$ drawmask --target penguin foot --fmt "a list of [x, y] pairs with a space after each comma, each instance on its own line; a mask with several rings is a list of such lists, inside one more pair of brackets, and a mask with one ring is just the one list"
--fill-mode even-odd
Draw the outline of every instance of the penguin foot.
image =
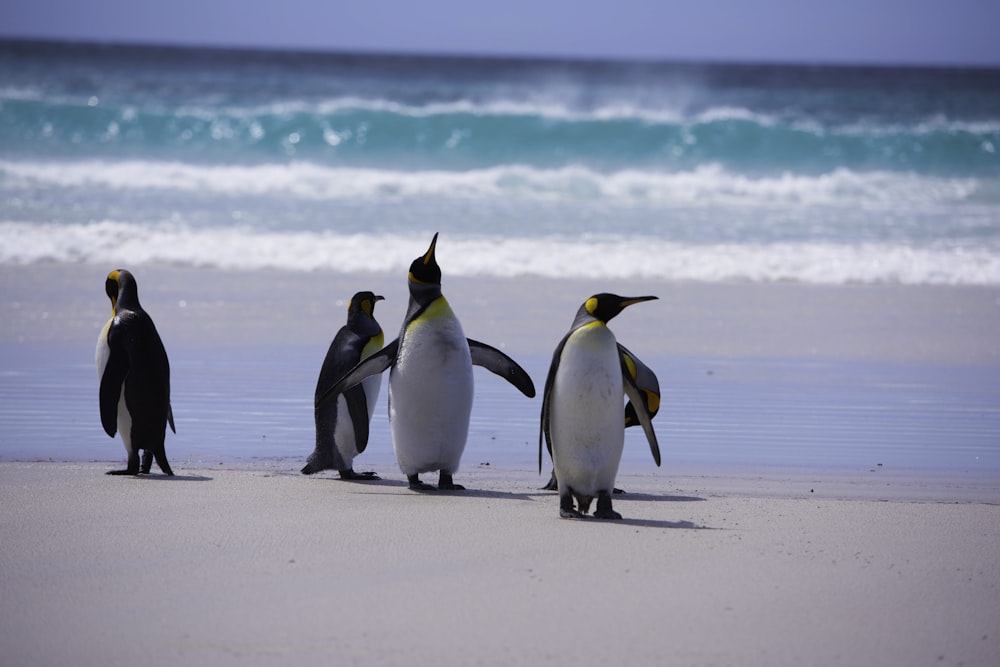
[[306, 465], [301, 469], [301, 473], [307, 475], [315, 474], [328, 469], [336, 469], [334, 457], [325, 452], [320, 451], [318, 447], [307, 459]]
[[622, 515], [612, 509], [611, 495], [604, 491], [598, 493], [597, 502], [597, 507], [594, 513], [594, 518], [614, 520], [622, 520]]
[[465, 490], [464, 486], [454, 483], [451, 473], [439, 472], [439, 483], [437, 488], [440, 490], [447, 490], [454, 491]]
[[358, 473], [351, 469], [337, 471], [341, 480], [350, 481], [374, 481], [382, 479], [374, 472], [366, 472]]
[[575, 508], [572, 493], [567, 493], [560, 496], [560, 517], [570, 519], [582, 519], [586, 518], [586, 515]]
[[613, 490], [613, 494], [619, 495], [620, 494], [624, 494], [626, 493], [623, 489], [615, 488]]
[[414, 474], [415, 475], [408, 475], [408, 481], [409, 489], [422, 492], [433, 491], [437, 488], [433, 486], [420, 481], [418, 475]]
[[113, 470], [105, 472], [108, 475], [120, 475], [122, 476], [127, 475], [138, 476], [141, 472], [138, 470], [123, 469], [125, 470]]

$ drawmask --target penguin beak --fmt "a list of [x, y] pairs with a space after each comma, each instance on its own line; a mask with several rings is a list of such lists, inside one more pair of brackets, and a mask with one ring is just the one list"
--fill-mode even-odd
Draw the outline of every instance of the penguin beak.
[[435, 233], [430, 246], [428, 250], [423, 257], [423, 263], [426, 267], [434, 258], [437, 239], [438, 237], [438, 233]]
[[385, 299], [385, 297], [380, 295], [375, 295], [374, 297], [374, 301], [380, 301]]
[[623, 298], [620, 302], [620, 308], [623, 309], [634, 304], [659, 299], [655, 296], [642, 296], [640, 297], [633, 297]]

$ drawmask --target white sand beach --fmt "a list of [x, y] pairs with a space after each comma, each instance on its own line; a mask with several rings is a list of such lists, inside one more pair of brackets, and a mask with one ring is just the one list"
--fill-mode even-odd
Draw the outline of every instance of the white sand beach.
[[[666, 396], [656, 422], [665, 464], [655, 469], [641, 440], [625, 446], [635, 457], [619, 474], [621, 522], [560, 520], [556, 495], [542, 490], [536, 463], [538, 402], [479, 379], [472, 433], [458, 481], [469, 488], [463, 493], [420, 494], [409, 491], [392, 460], [383, 410], [373, 420], [373, 443], [357, 463], [384, 476], [380, 483], [350, 483], [296, 472], [311, 449], [311, 391], [324, 351], [354, 290], [371, 289], [388, 297], [376, 314], [391, 340], [406, 304], [405, 281], [396, 276], [134, 268], [143, 304], [155, 320], [171, 357], [177, 435], [168, 437], [167, 451], [178, 477], [111, 478], [102, 474], [123, 460], [123, 447], [100, 432], [92, 347], [108, 311], [102, 266], [34, 265], [0, 270], [3, 292], [0, 344], [5, 364], [0, 467], [0, 656], [10, 665], [513, 664], [834, 665], [995, 665], [1000, 659], [1000, 483], [988, 444], [994, 422], [984, 418], [1000, 383], [1000, 290], [989, 288], [866, 286], [828, 288], [789, 284], [657, 284], [639, 281], [493, 280], [444, 274], [444, 290], [471, 336], [499, 346], [524, 363], [540, 388], [549, 354], [583, 299], [596, 291], [658, 295], [661, 300], [632, 308], [611, 324], [621, 340], [657, 368]], [[982, 467], [965, 458], [944, 470], [904, 466], [871, 451], [855, 461], [831, 449], [825, 466], [820, 443], [927, 433], [943, 442], [964, 423]], [[783, 431], [789, 441], [771, 454], [812, 450], [811, 468], [724, 464], [741, 436], [752, 448]], [[834, 412], [798, 415], [797, 393], [813, 407], [836, 403]], [[888, 409], [863, 410], [871, 397], [894, 400]], [[858, 404], [839, 404], [853, 389], [858, 386]], [[953, 388], [955, 407], [938, 405]], [[64, 455], [75, 441], [81, 455]]]
[[300, 476], [285, 470], [186, 470], [176, 478], [111, 479], [100, 464], [5, 463], [0, 465], [2, 520], [0, 635], [5, 665], [154, 665], [264, 665], [531, 664], [830, 665], [993, 665], [999, 653], [1000, 505], [979, 503], [927, 503], [749, 496], [674, 486], [668, 492], [636, 475], [619, 480], [631, 490], [615, 504], [627, 519], [618, 522], [560, 520], [554, 494], [532, 490], [538, 481], [532, 473], [469, 469], [465, 494], [414, 494], [400, 481], [366, 484]]

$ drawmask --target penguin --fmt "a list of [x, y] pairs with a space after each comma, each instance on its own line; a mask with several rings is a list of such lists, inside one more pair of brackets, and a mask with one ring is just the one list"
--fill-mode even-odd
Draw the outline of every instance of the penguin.
[[317, 407], [321, 407], [366, 378], [389, 369], [389, 419], [397, 462], [413, 491], [429, 491], [435, 488], [419, 479], [419, 474], [439, 471], [438, 490], [463, 490], [463, 486], [454, 483], [453, 476], [457, 470], [466, 444], [474, 389], [472, 365], [481, 366], [504, 378], [530, 399], [535, 396], [535, 388], [528, 374], [512, 359], [493, 347], [466, 337], [460, 322], [442, 293], [440, 268], [435, 257], [438, 234], [435, 234], [427, 251], [412, 262], [408, 275], [409, 299], [408, 308], [398, 337], [380, 350], [361, 362], [316, 400]]
[[[119, 431], [128, 456], [126, 469], [109, 471], [110, 475], [126, 475], [149, 474], [154, 457], [162, 472], [170, 477], [174, 474], [166, 458], [164, 444], [166, 426], [176, 433], [170, 400], [170, 373], [167, 355], [153, 321], [140, 305], [135, 280], [130, 272], [121, 269], [109, 272], [105, 284], [105, 290], [112, 303], [112, 315], [101, 331], [94, 356], [100, 381], [99, 397], [100, 415], [104, 430], [111, 438]], [[140, 467], [140, 449], [143, 453]]]
[[[539, 472], [541, 472], [543, 439], [552, 457], [560, 500], [560, 516], [564, 518], [582, 518], [588, 511], [593, 498], [598, 499], [594, 517], [605, 519], [621, 519], [621, 515], [612, 509], [612, 494], [624, 443], [624, 430], [629, 419], [636, 419], [645, 432], [656, 465], [660, 466], [660, 451], [651, 421], [650, 408], [658, 409], [658, 402], [640, 388], [636, 379], [647, 374], [635, 362], [635, 357], [619, 344], [606, 323], [628, 306], [658, 298], [653, 296], [628, 297], [602, 293], [589, 297], [579, 309], [569, 332], [556, 347], [544, 387], [539, 436]], [[631, 409], [623, 418], [622, 405], [623, 395], [628, 397]], [[648, 377], [643, 377], [643, 384], [650, 384]]]
[[[624, 346], [618, 343], [618, 348], [626, 362], [627, 370], [639, 389], [646, 409], [651, 419], [655, 417], [658, 412], [661, 398], [658, 379], [653, 371], [635, 355]], [[629, 400], [625, 406], [624, 425], [626, 429], [640, 424], [635, 408]], [[554, 468], [548, 481], [542, 490], [558, 491], [558, 484]], [[625, 494], [623, 490], [616, 487], [613, 491], [614, 494]]]
[[[315, 449], [300, 472], [308, 475], [327, 469], [337, 469], [342, 480], [380, 480], [374, 472], [356, 473], [353, 469], [353, 461], [356, 455], [365, 450], [368, 438], [368, 427], [380, 389], [381, 375], [375, 375], [365, 379], [361, 384], [346, 391], [335, 400], [314, 408], [316, 440]], [[347, 321], [338, 331], [329, 347], [318, 378], [314, 398], [318, 398], [337, 380], [360, 361], [382, 348], [384, 343], [384, 333], [373, 315], [375, 303], [385, 298], [368, 291], [355, 293], [349, 302]]]

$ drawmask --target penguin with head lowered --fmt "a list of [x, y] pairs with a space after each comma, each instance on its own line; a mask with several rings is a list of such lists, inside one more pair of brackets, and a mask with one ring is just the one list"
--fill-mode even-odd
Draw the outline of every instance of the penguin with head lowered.
[[[377, 374], [364, 379], [361, 384], [348, 389], [335, 400], [316, 405], [314, 411], [316, 440], [314, 449], [301, 473], [311, 474], [327, 469], [337, 469], [342, 480], [380, 480], [374, 472], [356, 473], [353, 469], [353, 459], [367, 447], [368, 427], [380, 389], [381, 375]], [[384, 298], [369, 291], [355, 293], [348, 305], [347, 322], [336, 334], [329, 348], [319, 374], [314, 397], [318, 399], [341, 377], [363, 359], [382, 348], [384, 341], [383, 331], [373, 316], [374, 304]]]
[[[560, 501], [560, 516], [564, 518], [581, 518], [588, 512], [592, 500], [597, 499], [596, 518], [620, 519], [621, 515], [612, 509], [612, 494], [624, 444], [624, 430], [629, 419], [634, 417], [645, 431], [656, 465], [660, 466], [660, 452], [651, 419], [650, 404], [651, 397], [641, 389], [636, 379], [642, 376], [633, 356], [619, 344], [606, 323], [628, 306], [657, 298], [652, 296], [626, 297], [602, 292], [587, 299], [578, 311], [570, 331], [559, 343], [554, 353], [544, 388], [539, 440], [539, 472], [541, 472], [543, 437], [552, 457]], [[623, 424], [623, 396], [628, 397], [631, 411], [626, 411]]]
[[370, 376], [389, 370], [389, 415], [394, 449], [400, 469], [407, 477], [411, 489], [423, 491], [435, 488], [419, 480], [419, 474], [439, 471], [438, 490], [458, 490], [465, 488], [453, 482], [467, 440], [474, 387], [472, 365], [479, 365], [506, 379], [529, 398], [536, 392], [530, 377], [515, 361], [495, 348], [466, 337], [460, 323], [441, 290], [441, 272], [435, 258], [436, 233], [426, 253], [412, 262], [408, 276], [410, 297], [407, 312], [398, 338], [360, 363], [316, 400], [318, 408]]
[[[119, 431], [128, 456], [126, 469], [109, 471], [113, 475], [149, 474], [154, 457], [163, 474], [174, 475], [165, 455], [164, 441], [167, 423], [175, 431], [170, 399], [170, 370], [166, 352], [152, 319], [140, 306], [135, 278], [127, 270], [114, 270], [108, 274], [105, 287], [112, 304], [112, 315], [99, 336], [95, 357], [100, 382], [99, 399], [101, 420], [105, 431], [111, 438]], [[140, 450], [143, 454], [140, 466]]]

